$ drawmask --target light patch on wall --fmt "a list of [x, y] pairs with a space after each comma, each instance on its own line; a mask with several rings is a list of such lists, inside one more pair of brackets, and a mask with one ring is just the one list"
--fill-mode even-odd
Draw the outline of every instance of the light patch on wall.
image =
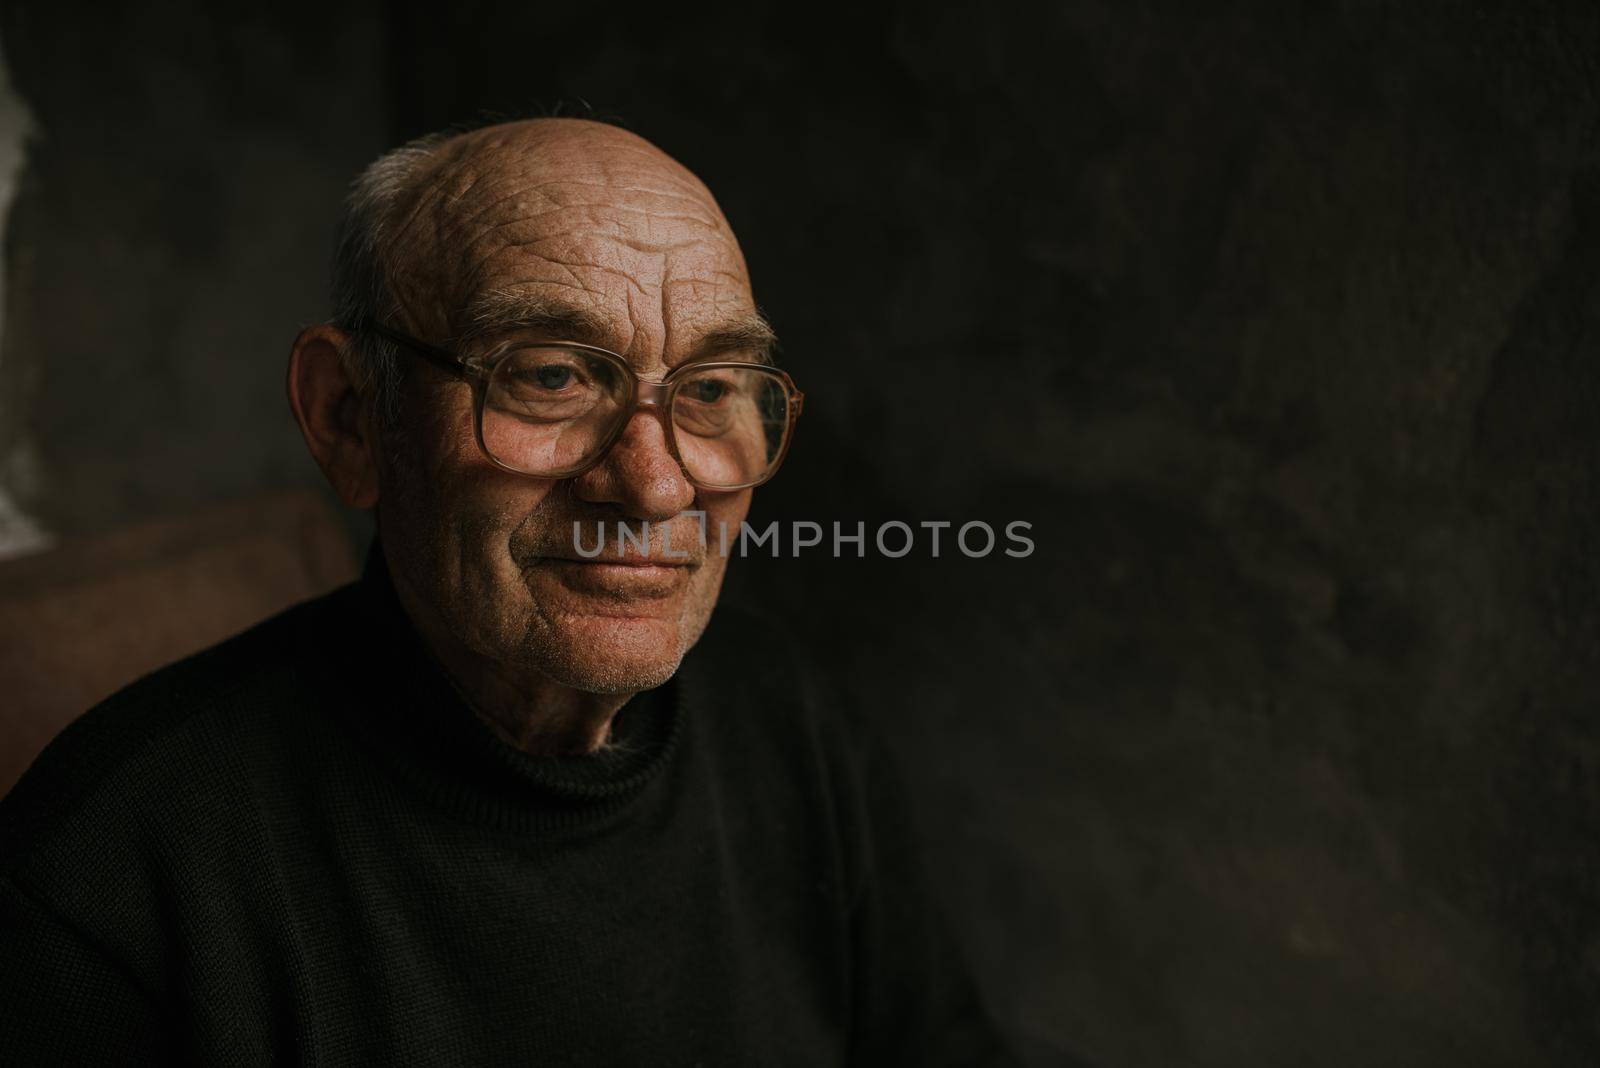
[[[10, 492], [32, 467], [26, 439], [0, 434], [0, 441], [9, 441], [6, 453], [0, 460], [0, 558], [17, 556], [47, 547], [51, 540], [36, 520], [26, 514], [15, 501]], [[26, 164], [27, 141], [31, 127], [30, 116], [24, 103], [12, 87], [10, 73], [0, 51], [0, 245], [3, 243], [20, 177]], [[0, 336], [3, 336], [6, 280], [4, 268], [0, 266]]]

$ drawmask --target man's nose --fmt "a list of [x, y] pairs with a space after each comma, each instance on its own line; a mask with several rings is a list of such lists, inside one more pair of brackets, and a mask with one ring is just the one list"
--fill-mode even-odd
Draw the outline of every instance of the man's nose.
[[663, 522], [692, 506], [695, 493], [681, 466], [668, 449], [664, 426], [654, 410], [638, 410], [633, 413], [621, 436], [599, 463], [573, 479], [574, 493], [587, 502], [616, 504], [628, 517]]

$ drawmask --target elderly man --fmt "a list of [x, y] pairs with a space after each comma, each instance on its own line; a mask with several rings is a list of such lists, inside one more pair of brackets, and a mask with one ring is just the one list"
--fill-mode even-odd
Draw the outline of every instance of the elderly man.
[[[0, 1059], [16, 1064], [150, 1061], [600, 1065], [971, 1064], [1003, 1060], [936, 918], [913, 855], [911, 828], [871, 746], [806, 679], [780, 637], [751, 619], [711, 620], [726, 562], [701, 530], [737, 524], [786, 451], [802, 395], [770, 361], [773, 336], [756, 309], [739, 246], [711, 195], [691, 173], [636, 136], [599, 123], [541, 119], [422, 140], [381, 158], [356, 183], [335, 268], [335, 322], [302, 331], [290, 357], [288, 397], [312, 454], [344, 502], [375, 511], [378, 537], [362, 580], [131, 686], [70, 727], [5, 801], [0, 829]], [[578, 550], [575, 528], [600, 523], [634, 534], [598, 557]]]

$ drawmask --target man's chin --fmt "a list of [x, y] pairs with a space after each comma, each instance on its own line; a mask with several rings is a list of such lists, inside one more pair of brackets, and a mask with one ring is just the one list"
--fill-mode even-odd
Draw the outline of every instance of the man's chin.
[[654, 616], [610, 615], [564, 615], [549, 619], [547, 632], [540, 636], [534, 653], [544, 673], [561, 684], [591, 693], [629, 693], [652, 689], [665, 683], [676, 671], [688, 647], [680, 620]]

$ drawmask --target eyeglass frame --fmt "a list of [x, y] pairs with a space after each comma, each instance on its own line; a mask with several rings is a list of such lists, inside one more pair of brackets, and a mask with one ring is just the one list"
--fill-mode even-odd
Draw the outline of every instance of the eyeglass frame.
[[[431, 345], [372, 318], [362, 326], [381, 338], [420, 357], [471, 387], [474, 398], [474, 433], [481, 453], [500, 469], [527, 477], [555, 480], [577, 477], [602, 462], [640, 409], [653, 409], [664, 430], [668, 450], [691, 486], [712, 492], [735, 492], [764, 484], [772, 478], [787, 455], [805, 397], [785, 371], [769, 364], [746, 361], [690, 361], [672, 369], [659, 383], [643, 379], [621, 354], [590, 344], [555, 340], [505, 342], [482, 358], [464, 358], [442, 347]], [[544, 347], [570, 349], [601, 356], [620, 369], [628, 390], [615, 424], [591, 459], [565, 472], [540, 475], [517, 469], [497, 458], [488, 448], [483, 437], [483, 413], [487, 398], [487, 386], [500, 362], [514, 349]], [[679, 451], [670, 412], [677, 389], [690, 372], [718, 369], [748, 370], [754, 367], [778, 379], [785, 391], [787, 404], [781, 447], [760, 479], [732, 486], [705, 485], [693, 476]]]

